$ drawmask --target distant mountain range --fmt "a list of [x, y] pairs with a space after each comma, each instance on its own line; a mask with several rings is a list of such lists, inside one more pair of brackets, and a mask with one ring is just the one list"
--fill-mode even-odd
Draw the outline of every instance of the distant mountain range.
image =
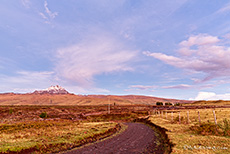
[[158, 102], [162, 102], [166, 103], [169, 102], [174, 104], [179, 103], [191, 103], [194, 101], [163, 98], [149, 96], [133, 95], [126, 95], [122, 96], [114, 95], [77, 95], [69, 93], [67, 90], [62, 87], [58, 85], [56, 85], [43, 90], [37, 90], [32, 93], [22, 94], [8, 93], [0, 94], [0, 105], [104, 105], [108, 104], [119, 105], [138, 105], [136, 104], [155, 105], [157, 101]]
[[69, 94], [69, 92], [65, 89], [62, 87], [58, 85], [54, 86], [50, 86], [49, 88], [42, 90], [37, 90], [32, 93], [36, 94]]

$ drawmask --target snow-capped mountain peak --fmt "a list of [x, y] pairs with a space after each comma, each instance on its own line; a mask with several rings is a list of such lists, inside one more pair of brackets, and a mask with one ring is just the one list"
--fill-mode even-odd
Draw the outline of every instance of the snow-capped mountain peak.
[[68, 94], [69, 92], [62, 87], [58, 85], [54, 86], [50, 86], [49, 88], [42, 90], [37, 90], [33, 93], [46, 94]]

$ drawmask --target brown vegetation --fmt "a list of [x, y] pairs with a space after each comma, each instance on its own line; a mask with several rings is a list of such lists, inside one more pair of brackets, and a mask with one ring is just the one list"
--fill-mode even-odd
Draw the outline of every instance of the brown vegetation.
[[193, 101], [178, 100], [172, 99], [168, 99], [153, 97], [145, 96], [129, 95], [125, 96], [105, 95], [85, 95], [63, 94], [52, 94], [54, 95], [48, 94], [19, 94], [9, 93], [7, 94], [0, 94], [0, 105], [104, 105], [108, 104], [117, 105], [135, 105], [139, 104], [146, 105], [155, 105], [157, 101], [158, 102], [162, 102], [185, 103], [190, 103]]

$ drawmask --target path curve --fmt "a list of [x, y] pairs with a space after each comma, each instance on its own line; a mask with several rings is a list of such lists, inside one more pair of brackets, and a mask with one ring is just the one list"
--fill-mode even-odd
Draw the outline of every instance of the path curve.
[[128, 128], [123, 132], [112, 138], [107, 139], [101, 142], [95, 143], [91, 145], [78, 149], [66, 152], [64, 153], [67, 154], [129, 154], [150, 153], [163, 153], [163, 151], [155, 149], [157, 145], [153, 142], [157, 140], [156, 139], [154, 131], [149, 127], [143, 124], [139, 123], [126, 123], [127, 126], [128, 124]]

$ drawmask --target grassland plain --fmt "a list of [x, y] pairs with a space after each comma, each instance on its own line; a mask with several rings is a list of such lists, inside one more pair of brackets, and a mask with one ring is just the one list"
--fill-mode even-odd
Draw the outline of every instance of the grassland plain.
[[[178, 154], [191, 153], [206, 153], [210, 154], [217, 153], [226, 154], [230, 153], [230, 108], [218, 108], [216, 109], [193, 109], [187, 110], [165, 110], [154, 112], [158, 114], [151, 115], [149, 119], [155, 124], [168, 130], [167, 133], [171, 141], [174, 145], [173, 150], [172, 148], [172, 153]], [[217, 125], [215, 125], [213, 110], [215, 111], [217, 121]], [[198, 132], [199, 129], [203, 129]]]
[[109, 136], [123, 129], [125, 126], [118, 123], [123, 122], [130, 121], [140, 116], [146, 115], [148, 114], [149, 106], [110, 106], [110, 114], [108, 114], [108, 106], [40, 106], [0, 106], [0, 153], [9, 153], [13, 151], [23, 153], [49, 153], [63, 151], [89, 143]]
[[29, 122], [23, 123], [23, 122], [12, 124], [0, 124], [0, 152], [2, 153], [11, 152], [15, 151], [16, 152], [34, 151], [34, 153], [46, 153], [57, 152], [70, 149], [81, 145], [87, 142], [95, 141], [106, 136], [110, 135], [115, 132], [113, 131], [118, 129], [118, 124], [113, 122], [74, 122], [67, 120], [61, 120], [57, 121], [49, 121]]

